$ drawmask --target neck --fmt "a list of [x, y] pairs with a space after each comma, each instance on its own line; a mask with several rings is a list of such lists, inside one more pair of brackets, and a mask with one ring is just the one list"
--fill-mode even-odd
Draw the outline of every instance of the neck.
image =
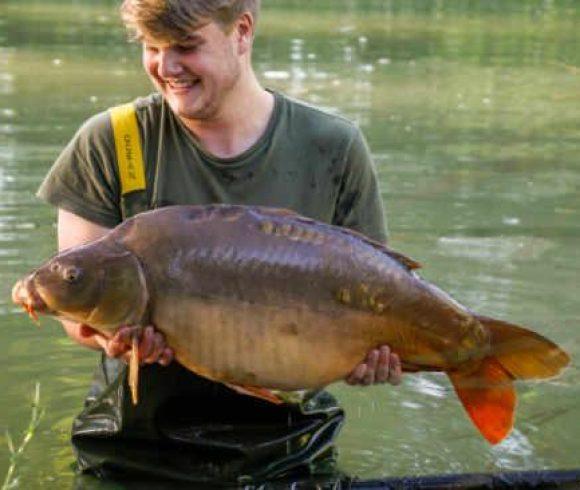
[[251, 69], [246, 77], [241, 77], [239, 82], [229, 93], [221, 105], [221, 109], [213, 118], [200, 120], [182, 119], [187, 128], [194, 134], [205, 150], [219, 158], [232, 158], [241, 154], [255, 144], [264, 133], [268, 125], [274, 107], [274, 97], [260, 85]]

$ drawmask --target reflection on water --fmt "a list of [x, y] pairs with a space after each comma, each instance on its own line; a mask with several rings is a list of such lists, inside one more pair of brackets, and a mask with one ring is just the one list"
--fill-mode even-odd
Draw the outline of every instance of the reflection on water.
[[[463, 257], [476, 260], [491, 261], [489, 260], [502, 261], [508, 263], [512, 261], [525, 260], [537, 260], [547, 251], [556, 245], [553, 241], [538, 237], [515, 236], [483, 237], [467, 237], [443, 236], [438, 239], [438, 243], [447, 255], [457, 257]], [[510, 225], [517, 224], [518, 218], [505, 218], [503, 222]]]
[[[392, 246], [425, 264], [422, 274], [477, 311], [528, 325], [562, 344], [576, 360], [580, 354], [578, 279], [580, 272], [579, 134], [580, 100], [579, 7], [575, 1], [431, 2], [273, 0], [267, 3], [259, 27], [255, 56], [257, 73], [266, 85], [351, 118], [362, 126], [374, 155], [387, 208]], [[73, 480], [68, 434], [71, 418], [80, 408], [96, 356], [68, 343], [54, 321], [45, 319], [40, 332], [9, 303], [9, 288], [16, 278], [54, 252], [54, 212], [34, 199], [35, 189], [55, 157], [79, 125], [88, 115], [150, 91], [139, 67], [139, 47], [126, 44], [115, 13], [117, 2], [8, 0], [3, 3], [0, 42], [0, 337], [4, 349], [0, 385], [3, 395], [0, 429], [23, 430], [23, 416], [36, 380], [40, 380], [47, 414], [21, 468], [22, 488], [64, 488]], [[347, 409], [348, 421], [340, 438], [341, 468], [362, 478], [392, 475], [579, 467], [579, 363], [575, 363], [558, 381], [518, 384], [519, 402], [515, 429], [508, 439], [493, 449], [475, 432], [445, 375], [410, 375], [402, 386], [355, 389], [340, 385], [332, 387]], [[7, 454], [0, 439], [0, 475], [6, 467]]]

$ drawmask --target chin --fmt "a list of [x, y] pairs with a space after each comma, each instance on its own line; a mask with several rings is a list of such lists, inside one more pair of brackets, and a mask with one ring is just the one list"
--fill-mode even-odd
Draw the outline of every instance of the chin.
[[184, 119], [196, 120], [205, 119], [206, 119], [204, 113], [198, 110], [193, 110], [185, 108], [181, 108], [178, 110], [174, 110], [175, 113], [180, 117]]
[[174, 108], [174, 112], [181, 117], [186, 119], [199, 120], [205, 120], [210, 119], [218, 112], [208, 105], [200, 107], [182, 106]]

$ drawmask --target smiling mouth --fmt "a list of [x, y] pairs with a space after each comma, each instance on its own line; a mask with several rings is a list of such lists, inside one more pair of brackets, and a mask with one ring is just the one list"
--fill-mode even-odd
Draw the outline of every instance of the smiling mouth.
[[168, 87], [173, 90], [186, 90], [192, 88], [200, 83], [199, 79], [193, 80], [190, 79], [186, 80], [166, 80], [165, 82]]

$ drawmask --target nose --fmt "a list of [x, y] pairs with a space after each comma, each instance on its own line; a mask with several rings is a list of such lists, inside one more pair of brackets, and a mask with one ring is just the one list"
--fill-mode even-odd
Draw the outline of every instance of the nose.
[[158, 58], [158, 75], [163, 78], [170, 78], [175, 77], [181, 74], [183, 70], [179, 54], [172, 48], [168, 48], [164, 49], [160, 49], [157, 54]]

